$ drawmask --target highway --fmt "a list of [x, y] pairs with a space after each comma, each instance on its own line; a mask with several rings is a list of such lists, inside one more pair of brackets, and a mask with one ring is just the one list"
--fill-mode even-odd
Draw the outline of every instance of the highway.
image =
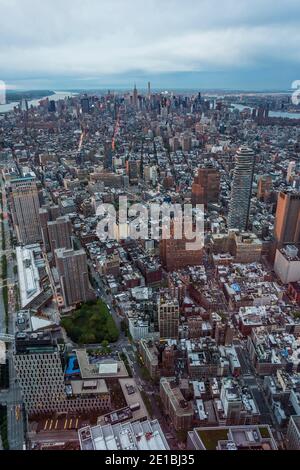
[[[0, 266], [1, 275], [0, 296], [0, 331], [2, 332], [6, 332], [5, 313], [5, 309], [4, 305], [2, 288], [3, 286], [2, 263]], [[2, 222], [0, 225], [0, 230], [1, 236], [0, 241], [0, 245], [2, 248], [2, 239], [3, 235], [2, 230]], [[1, 212], [2, 214], [2, 209]]]
[[[7, 354], [9, 365], [9, 389], [4, 391], [0, 391], [0, 404], [7, 406], [7, 415], [9, 448], [12, 450], [22, 450], [24, 441], [24, 430], [23, 405], [20, 387], [17, 382], [15, 370], [12, 357], [13, 353], [14, 344], [10, 344], [6, 346], [8, 347]], [[1, 230], [0, 246], [2, 246], [2, 236], [5, 236], [7, 252], [7, 278], [7, 282], [11, 295], [8, 296], [9, 300], [8, 309], [9, 313], [8, 330], [8, 334], [14, 334], [14, 324], [15, 300], [12, 285], [14, 285], [15, 277], [13, 269], [15, 262], [12, 255], [9, 224], [7, 214], [7, 203], [6, 196], [2, 181], [1, 184], [3, 207], [4, 235]], [[2, 290], [1, 288], [0, 303], [0, 324], [1, 332], [6, 334], [5, 313]]]

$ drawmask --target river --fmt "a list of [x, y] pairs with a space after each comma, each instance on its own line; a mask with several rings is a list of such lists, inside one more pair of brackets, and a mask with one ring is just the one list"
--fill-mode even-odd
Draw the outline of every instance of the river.
[[[279, 111], [269, 111], [269, 117], [279, 117], [293, 119], [300, 119], [300, 113], [294, 113]], [[252, 107], [239, 104], [236, 104], [232, 103], [232, 107], [233, 107], [241, 111], [246, 108], [250, 108], [252, 112]]]
[[[77, 93], [59, 91], [55, 91], [54, 94], [40, 98], [31, 100], [28, 101], [28, 106], [31, 107], [31, 106], [36, 107], [38, 106], [40, 101], [47, 98], [56, 101], [70, 97], [75, 96]], [[11, 102], [7, 104], [3, 105], [0, 105], [0, 114], [5, 113], [11, 111], [20, 104], [17, 100], [16, 102]]]

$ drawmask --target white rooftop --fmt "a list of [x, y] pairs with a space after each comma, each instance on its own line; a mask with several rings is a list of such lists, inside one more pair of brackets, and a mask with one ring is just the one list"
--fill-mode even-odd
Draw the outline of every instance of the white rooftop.
[[31, 245], [26, 247], [16, 247], [16, 252], [18, 272], [20, 295], [21, 304], [21, 308], [25, 308], [36, 297], [41, 293], [40, 282], [38, 268], [35, 262], [33, 251], [39, 247], [39, 245]]
[[112, 362], [114, 363], [101, 363], [100, 362], [98, 372], [99, 370], [99, 374], [117, 374], [118, 370], [118, 363], [116, 362]]

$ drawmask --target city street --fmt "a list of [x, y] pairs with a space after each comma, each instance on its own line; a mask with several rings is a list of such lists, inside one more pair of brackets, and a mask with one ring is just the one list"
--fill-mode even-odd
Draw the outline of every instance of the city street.
[[88, 261], [88, 266], [89, 264], [91, 274], [96, 285], [97, 295], [106, 303], [109, 308], [111, 314], [120, 332], [120, 338], [124, 336], [121, 331], [121, 319], [120, 317], [115, 310], [112, 303], [112, 299], [111, 296], [106, 293], [106, 290], [102, 280], [101, 277], [98, 272], [96, 272], [93, 266], [91, 261]]
[[[9, 390], [0, 392], [0, 404], [7, 406], [8, 439], [9, 443], [9, 448], [13, 450], [23, 450], [24, 435], [23, 403], [20, 388], [16, 380], [16, 374], [12, 357], [14, 344], [11, 344], [7, 346], [7, 355], [9, 362]], [[7, 282], [12, 295], [8, 296], [9, 300], [8, 305], [8, 334], [14, 334], [14, 325], [13, 314], [15, 310], [15, 300], [12, 287], [14, 284], [14, 261], [11, 253], [7, 258]], [[9, 226], [7, 216], [7, 203], [5, 191], [1, 181], [4, 221], [4, 235], [1, 231], [1, 237], [5, 236], [6, 246], [8, 253], [12, 251], [10, 248], [11, 242], [10, 237]], [[0, 303], [0, 318], [1, 332], [6, 332], [5, 315], [5, 311], [2, 290], [1, 288]], [[2, 238], [1, 238], [0, 244], [2, 247]]]

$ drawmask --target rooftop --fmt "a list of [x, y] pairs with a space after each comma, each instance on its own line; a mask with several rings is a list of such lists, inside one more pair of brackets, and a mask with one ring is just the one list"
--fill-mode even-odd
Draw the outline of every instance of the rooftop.
[[162, 431], [158, 420], [149, 421], [147, 420], [141, 422], [137, 421], [133, 423], [119, 423], [114, 425], [108, 424], [103, 426], [99, 425], [92, 427], [89, 426], [81, 429], [78, 431], [81, 450], [169, 450], [168, 444]]
[[40, 278], [38, 266], [37, 261], [35, 257], [35, 252], [40, 251], [40, 247], [37, 243], [37, 245], [31, 245], [23, 247], [19, 246], [16, 247], [16, 254], [18, 270], [19, 285], [20, 291], [21, 308], [26, 308], [42, 291], [40, 284]]

